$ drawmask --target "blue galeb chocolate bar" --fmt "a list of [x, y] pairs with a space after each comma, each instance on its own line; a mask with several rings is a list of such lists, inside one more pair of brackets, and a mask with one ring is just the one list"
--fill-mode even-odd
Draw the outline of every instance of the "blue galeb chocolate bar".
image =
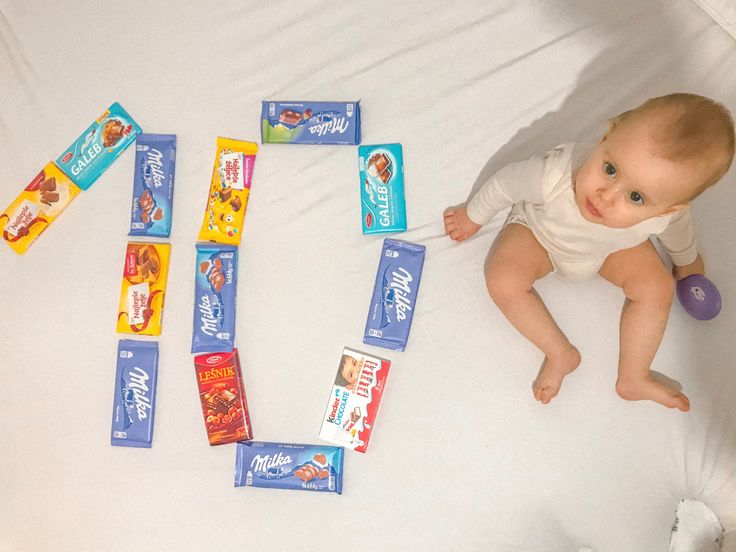
[[250, 441], [236, 443], [235, 487], [246, 486], [341, 493], [343, 478], [343, 448], [323, 445], [308, 445]]
[[111, 440], [112, 446], [120, 446], [150, 448], [152, 442], [158, 363], [158, 342], [130, 340], [119, 340], [118, 349]]
[[425, 246], [394, 239], [385, 239], [376, 278], [363, 340], [364, 343], [401, 351], [406, 347], [413, 318], [425, 255]]

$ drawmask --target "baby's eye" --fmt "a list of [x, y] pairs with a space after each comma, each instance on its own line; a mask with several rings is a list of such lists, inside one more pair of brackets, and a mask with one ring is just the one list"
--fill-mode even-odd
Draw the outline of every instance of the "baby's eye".
[[640, 204], [644, 204], [644, 200], [643, 196], [639, 193], [633, 190], [630, 194], [630, 199], [633, 203]]
[[616, 169], [612, 164], [608, 162], [604, 162], [603, 169], [606, 175], [610, 176], [611, 177], [615, 177], [617, 173]]

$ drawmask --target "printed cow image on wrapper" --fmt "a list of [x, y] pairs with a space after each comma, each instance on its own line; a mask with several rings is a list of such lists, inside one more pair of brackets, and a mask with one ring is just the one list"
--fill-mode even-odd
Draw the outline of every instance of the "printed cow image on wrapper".
[[255, 143], [219, 137], [217, 141], [217, 146], [213, 171], [203, 222], [198, 237], [200, 241], [211, 241], [224, 244], [239, 245], [241, 238], [245, 212], [249, 197], [254, 166], [258, 147]]
[[56, 163], [81, 190], [87, 190], [100, 176], [134, 140], [137, 134], [141, 132], [141, 128], [123, 108], [119, 103], [115, 102], [93, 122], [71, 146], [57, 159]]
[[364, 343], [401, 351], [406, 347], [413, 318], [425, 255], [425, 246], [388, 238], [384, 242], [376, 278], [363, 340]]
[[391, 364], [390, 361], [348, 348], [344, 348], [334, 383], [331, 390], [319, 435], [320, 439], [364, 453], [367, 449]]
[[218, 352], [228, 352], [233, 350], [235, 334], [237, 276], [238, 251], [236, 246], [216, 244], [196, 244], [197, 269], [195, 276], [195, 296], [192, 346], [191, 353]]
[[335, 446], [293, 444], [251, 441], [238, 443], [236, 447], [235, 480], [235, 487], [245, 486], [324, 492], [342, 493], [344, 449]]
[[3, 239], [16, 253], [23, 254], [41, 233], [49, 226], [80, 192], [79, 188], [69, 180], [67, 176], [52, 163], [48, 163], [44, 168], [25, 188], [0, 216], [0, 227]]
[[384, 145], [362, 146], [358, 147], [362, 218], [362, 230], [364, 234], [384, 233], [405, 231], [407, 227], [404, 188], [402, 144], [386, 144]]
[[119, 341], [118, 350], [111, 437], [111, 445], [118, 446], [150, 448], [152, 442], [158, 366], [158, 343], [124, 339]]
[[253, 437], [237, 347], [232, 352], [208, 354], [196, 356], [194, 360], [201, 404], [209, 442], [211, 446], [240, 441], [249, 440]]
[[262, 101], [261, 130], [262, 143], [355, 145], [360, 143], [361, 133], [360, 102], [298, 102]]
[[169, 237], [171, 231], [176, 151], [176, 136], [168, 134], [139, 134], [136, 140], [136, 152], [134, 168], [134, 180], [130, 230], [129, 236]]
[[127, 244], [118, 312], [117, 331], [121, 333], [128, 333], [146, 335], [161, 335], [162, 320], [170, 250], [170, 244], [130, 242]]

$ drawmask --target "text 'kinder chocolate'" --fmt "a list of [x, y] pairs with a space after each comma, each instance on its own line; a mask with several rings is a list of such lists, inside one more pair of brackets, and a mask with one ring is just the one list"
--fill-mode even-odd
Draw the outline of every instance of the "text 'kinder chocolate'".
[[387, 376], [391, 365], [390, 361], [348, 348], [344, 348], [333, 386], [328, 401], [319, 435], [320, 439], [362, 452], [366, 451], [384, 389]]
[[131, 242], [127, 244], [118, 312], [117, 331], [121, 333], [129, 333], [145, 335], [160, 335], [169, 262], [170, 244]]
[[195, 367], [201, 404], [210, 446], [252, 439], [252, 432], [237, 347], [231, 352], [200, 355], [194, 358]]
[[217, 147], [211, 182], [203, 222], [198, 236], [199, 240], [235, 245], [240, 243], [245, 212], [250, 192], [253, 170], [258, 147], [255, 143], [219, 137], [217, 141]]
[[245, 486], [326, 492], [342, 493], [344, 448], [324, 445], [309, 445], [251, 441], [238, 443], [236, 447], [235, 487]]
[[16, 253], [23, 254], [34, 241], [59, 215], [80, 192], [79, 188], [69, 180], [69, 178], [52, 163], [48, 163], [17, 197], [0, 216], [0, 227], [3, 239]]

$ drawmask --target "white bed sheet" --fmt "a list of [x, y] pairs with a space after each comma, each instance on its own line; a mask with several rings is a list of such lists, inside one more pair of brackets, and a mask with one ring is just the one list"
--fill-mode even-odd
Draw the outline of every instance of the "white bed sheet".
[[[607, 118], [654, 95], [683, 90], [714, 96], [736, 111], [736, 43], [690, 0], [387, 2], [220, 2], [32, 3], [0, 1], [0, 202], [5, 206], [47, 161], [55, 158], [107, 105], [119, 100], [147, 132], [177, 133], [178, 149], [172, 252], [161, 352], [154, 443], [149, 451], [109, 446], [117, 336], [114, 323], [131, 196], [133, 152], [129, 150], [21, 257], [2, 247], [0, 297], [0, 550], [466, 550], [564, 552], [587, 545], [599, 552], [653, 552], [666, 550], [675, 507], [682, 496], [710, 504], [727, 530], [736, 532], [736, 389], [735, 358], [736, 236], [734, 172], [693, 207], [709, 276], [720, 285], [725, 310], [712, 322], [696, 323], [676, 304], [654, 368], [679, 381], [692, 400], [691, 413], [672, 412], [652, 403], [626, 403], [614, 393], [621, 292], [601, 280], [572, 285], [550, 276], [537, 286], [559, 323], [582, 352], [583, 363], [548, 407], [534, 401], [529, 387], [542, 359], [539, 353], [513, 330], [487, 297], [480, 267], [504, 217], [495, 219], [475, 239], [458, 246], [443, 236], [441, 210], [465, 198], [479, 175], [562, 142], [598, 136]], [[401, 142], [404, 148], [409, 230], [397, 237], [427, 245], [427, 256], [410, 342], [404, 354], [362, 345], [362, 334], [382, 239], [360, 233], [356, 147], [263, 145], [259, 152], [240, 254], [237, 334], [256, 439], [315, 443], [330, 383], [343, 345], [385, 354], [394, 364], [368, 454], [347, 454], [343, 496], [232, 487], [234, 446], [207, 446], [190, 352], [195, 247], [218, 134], [258, 141], [261, 99], [359, 99], [363, 108], [363, 143]]]

